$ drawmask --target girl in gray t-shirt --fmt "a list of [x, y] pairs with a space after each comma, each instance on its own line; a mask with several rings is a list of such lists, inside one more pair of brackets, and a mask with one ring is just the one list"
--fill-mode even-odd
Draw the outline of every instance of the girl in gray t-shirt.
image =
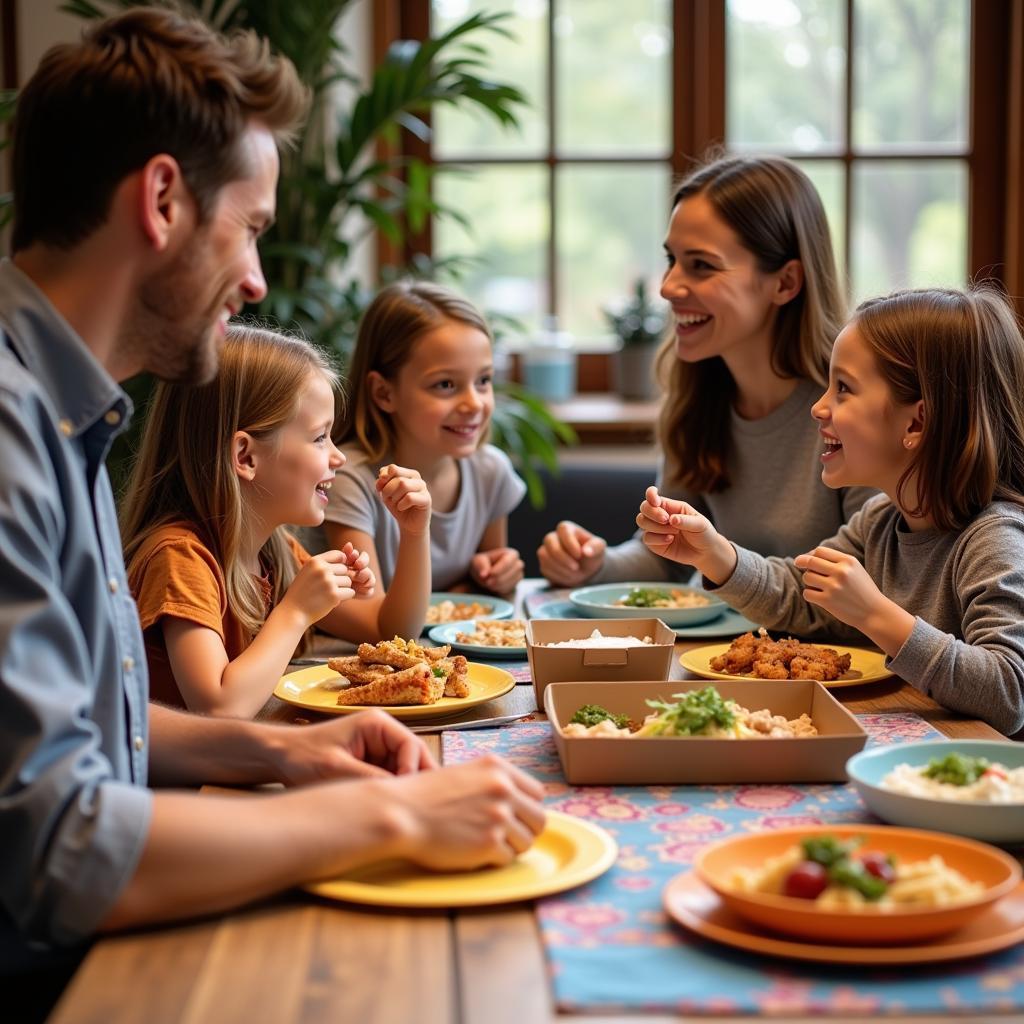
[[889, 667], [904, 680], [951, 709], [981, 718], [1009, 736], [1024, 731], [1024, 339], [1009, 303], [996, 290], [904, 290], [863, 304], [837, 339], [832, 355], [829, 388], [813, 409], [821, 437], [822, 480], [831, 488], [862, 484], [885, 492], [869, 501], [837, 534], [794, 558], [763, 557], [730, 542], [692, 506], [649, 490], [638, 517], [645, 544], [662, 556], [697, 568], [722, 598], [759, 623], [807, 637], [869, 638], [887, 655]]
[[494, 401], [492, 382], [492, 337], [479, 311], [451, 290], [426, 282], [400, 282], [382, 289], [363, 316], [350, 368], [345, 407], [336, 440], [348, 459], [331, 489], [324, 527], [328, 546], [338, 548], [358, 537], [383, 588], [389, 588], [402, 567], [399, 527], [375, 495], [375, 483], [381, 468], [393, 463], [417, 471], [426, 482], [433, 502], [429, 528], [430, 586], [435, 592], [460, 588], [497, 593], [510, 593], [524, 573], [518, 551], [507, 546], [507, 518], [527, 490], [504, 453], [486, 442]]

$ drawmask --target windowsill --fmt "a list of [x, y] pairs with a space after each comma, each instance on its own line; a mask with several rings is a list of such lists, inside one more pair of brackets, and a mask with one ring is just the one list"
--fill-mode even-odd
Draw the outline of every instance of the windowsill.
[[581, 445], [596, 444], [653, 444], [659, 407], [658, 400], [637, 401], [624, 399], [613, 393], [581, 393], [566, 401], [548, 403], [552, 414], [572, 427], [578, 434]]

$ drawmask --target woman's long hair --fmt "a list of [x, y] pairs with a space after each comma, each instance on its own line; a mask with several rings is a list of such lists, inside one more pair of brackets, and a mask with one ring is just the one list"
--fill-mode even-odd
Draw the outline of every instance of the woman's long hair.
[[[684, 199], [702, 195], [754, 256], [762, 273], [773, 273], [795, 258], [802, 263], [804, 281], [800, 292], [776, 313], [771, 361], [774, 371], [782, 377], [808, 379], [826, 387], [831, 346], [845, 319], [845, 304], [836, 270], [828, 224], [820, 196], [805, 173], [784, 157], [722, 157], [693, 171], [681, 184], [672, 199], [672, 211]], [[669, 334], [659, 351], [655, 367], [665, 395], [659, 421], [659, 440], [666, 459], [666, 477], [701, 493], [715, 493], [731, 485], [727, 467], [731, 450], [730, 413], [735, 396], [735, 382], [720, 356], [688, 364], [676, 356], [674, 333]]]
[[[227, 330], [217, 377], [205, 386], [160, 382], [154, 391], [140, 447], [122, 499], [121, 529], [129, 575], [148, 538], [162, 527], [180, 523], [195, 529], [214, 554], [224, 573], [229, 607], [251, 637], [257, 633], [267, 614], [262, 589], [238, 559], [247, 513], [239, 480], [233, 469], [231, 446], [236, 431], [244, 431], [258, 439], [269, 440], [296, 415], [298, 401], [312, 373], [320, 373], [336, 387], [339, 377], [321, 352], [304, 340], [257, 327], [232, 325]], [[278, 526], [259, 553], [261, 565], [269, 572], [272, 584], [271, 607], [276, 605], [297, 572], [283, 527]]]
[[[912, 462], [899, 481], [895, 497], [899, 506], [914, 516], [929, 516], [940, 530], [959, 530], [993, 500], [1011, 501], [1024, 507], [1024, 342], [1019, 321], [1005, 296], [993, 287], [981, 286], [969, 290], [943, 289], [904, 290], [861, 304], [851, 322], [873, 353], [881, 375], [887, 380], [895, 403], [902, 405], [923, 401], [925, 423]], [[913, 502], [905, 492], [913, 480]]]

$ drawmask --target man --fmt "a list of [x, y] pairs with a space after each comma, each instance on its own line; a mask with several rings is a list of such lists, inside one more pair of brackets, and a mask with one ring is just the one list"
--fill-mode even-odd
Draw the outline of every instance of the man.
[[[93, 27], [79, 44], [51, 49], [20, 97], [15, 128], [13, 260], [0, 263], [0, 831], [0, 934], [9, 950], [73, 945], [97, 932], [228, 908], [290, 885], [395, 855], [445, 869], [506, 862], [528, 847], [543, 825], [539, 784], [498, 759], [437, 771], [423, 743], [383, 713], [368, 713], [302, 729], [202, 718], [148, 705], [145, 657], [133, 600], [128, 594], [112, 496], [102, 461], [132, 411], [117, 382], [146, 369], [162, 378], [202, 382], [212, 378], [226, 319], [266, 293], [255, 243], [274, 217], [279, 144], [288, 140], [306, 109], [306, 96], [290, 63], [273, 57], [252, 33], [225, 39], [170, 11], [137, 8]], [[281, 781], [295, 788], [257, 798], [236, 799], [148, 789], [157, 786]], [[17, 970], [17, 956], [4, 951], [4, 967]]]

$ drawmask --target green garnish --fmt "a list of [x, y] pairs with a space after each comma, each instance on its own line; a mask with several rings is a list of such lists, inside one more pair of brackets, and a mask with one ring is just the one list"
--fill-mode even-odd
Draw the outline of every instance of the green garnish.
[[806, 860], [813, 861], [827, 868], [847, 858], [860, 844], [860, 840], [850, 840], [844, 843], [832, 836], [822, 836], [803, 839], [801, 845]]
[[713, 725], [728, 729], [734, 724], [736, 718], [731, 702], [725, 701], [714, 686], [707, 686], [702, 689], [673, 695], [675, 703], [656, 700], [646, 700], [647, 705], [659, 713], [655, 719], [646, 721], [642, 730], [646, 736], [667, 735], [687, 736], [700, 734]]
[[[886, 894], [889, 883], [868, 870], [860, 860], [854, 859], [851, 855], [861, 844], [862, 840], [854, 838], [844, 842], [828, 835], [803, 839], [801, 845], [805, 859], [819, 864], [826, 868], [829, 881], [856, 890], [867, 900], [876, 901]], [[893, 857], [888, 857], [889, 863], [894, 864]]]
[[953, 752], [940, 759], [936, 758], [930, 760], [928, 766], [923, 773], [926, 777], [957, 786], [965, 786], [975, 783], [991, 765], [986, 758], [969, 756]]
[[854, 889], [870, 901], [876, 901], [886, 894], [888, 883], [867, 870], [860, 861], [849, 859], [842, 859], [827, 869], [830, 881]]
[[432, 666], [432, 671], [434, 676], [440, 678], [445, 678], [445, 673], [443, 669], [437, 666]]
[[669, 595], [662, 591], [652, 589], [634, 588], [619, 602], [620, 606], [646, 608], [655, 607], [658, 601], [668, 601]]
[[625, 715], [615, 715], [599, 705], [589, 704], [580, 707], [570, 719], [570, 723], [580, 724], [588, 728], [606, 720], [611, 720], [619, 729], [628, 727], [629, 718]]

